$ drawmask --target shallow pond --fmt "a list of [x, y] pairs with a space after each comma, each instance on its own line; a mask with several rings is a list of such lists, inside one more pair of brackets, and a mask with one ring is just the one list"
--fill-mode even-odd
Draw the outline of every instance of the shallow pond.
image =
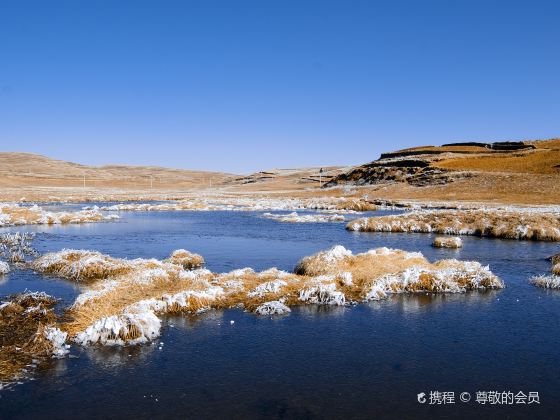
[[[197, 317], [167, 317], [160, 339], [164, 348], [153, 345], [105, 349], [73, 347], [71, 357], [54, 362], [37, 374], [36, 379], [0, 392], [0, 418], [73, 418], [77, 416], [123, 418], [185, 417], [192, 418], [463, 418], [468, 417], [553, 418], [560, 408], [560, 365], [557, 358], [560, 352], [560, 294], [535, 288], [527, 283], [530, 276], [550, 271], [550, 263], [544, 258], [558, 251], [556, 244], [465, 237], [462, 250], [432, 249], [433, 236], [424, 234], [357, 233], [344, 230], [345, 223], [282, 223], [261, 217], [261, 212], [123, 212], [118, 222], [65, 226], [29, 226], [4, 230], [37, 231], [34, 246], [40, 253], [68, 248], [94, 249], [118, 257], [166, 257], [175, 249], [184, 248], [204, 256], [209, 270], [221, 272], [248, 266], [260, 271], [273, 266], [290, 271], [300, 258], [340, 243], [355, 253], [382, 246], [422, 252], [431, 260], [446, 258], [476, 260], [487, 265], [507, 283], [504, 290], [484, 293], [472, 292], [460, 295], [399, 295], [383, 301], [346, 307], [299, 307], [286, 317], [260, 317], [238, 310], [212, 311]], [[15, 271], [0, 279], [0, 297], [23, 290], [43, 290], [71, 304], [80, 289], [67, 281], [42, 277], [29, 271]], [[481, 405], [474, 400], [477, 391], [539, 392], [540, 405]], [[455, 392], [455, 404], [441, 405], [419, 404], [416, 394], [429, 391]], [[473, 400], [461, 403], [459, 393], [467, 391]]]

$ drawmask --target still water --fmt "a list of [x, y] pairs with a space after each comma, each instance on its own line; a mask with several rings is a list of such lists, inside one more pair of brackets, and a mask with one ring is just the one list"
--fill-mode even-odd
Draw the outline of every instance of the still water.
[[[458, 295], [399, 295], [384, 301], [347, 307], [299, 307], [286, 317], [260, 317], [238, 310], [212, 311], [196, 317], [166, 317], [160, 340], [164, 345], [161, 351], [154, 345], [119, 348], [72, 348], [71, 357], [53, 362], [30, 381], [0, 392], [0, 418], [281, 418], [547, 418], [555, 418], [560, 408], [560, 293], [538, 289], [528, 284], [529, 276], [550, 271], [550, 263], [544, 258], [559, 251], [556, 244], [465, 237], [461, 250], [435, 249], [430, 246], [434, 236], [423, 234], [388, 234], [347, 232], [344, 223], [306, 224], [281, 223], [263, 218], [259, 212], [123, 212], [119, 221], [97, 224], [47, 227], [42, 226], [5, 229], [37, 232], [34, 246], [40, 253], [68, 248], [93, 249], [118, 257], [143, 257], [166, 258], [174, 249], [183, 248], [204, 255], [209, 270], [221, 272], [248, 266], [260, 271], [273, 266], [290, 271], [301, 257], [340, 243], [355, 253], [382, 246], [422, 252], [431, 260], [453, 258], [483, 262], [505, 281], [507, 289], [485, 293], [474, 292]], [[28, 270], [12, 272], [0, 280], [0, 297], [24, 290], [43, 290], [61, 299], [61, 305], [71, 303], [81, 290], [70, 282], [40, 276]], [[481, 405], [475, 401], [476, 391], [539, 392], [540, 405]], [[417, 394], [430, 391], [455, 392], [455, 404], [441, 405], [419, 404]], [[461, 392], [469, 392], [473, 399], [466, 404], [458, 399]]]

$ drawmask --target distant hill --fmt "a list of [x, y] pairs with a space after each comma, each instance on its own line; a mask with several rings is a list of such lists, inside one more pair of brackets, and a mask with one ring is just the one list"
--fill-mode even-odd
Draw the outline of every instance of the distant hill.
[[198, 171], [147, 166], [110, 165], [98, 166], [83, 165], [55, 159], [32, 153], [16, 153], [0, 152], [0, 200], [18, 200], [22, 198], [29, 200], [62, 200], [101, 199], [114, 200], [179, 198], [189, 194], [206, 193], [264, 193], [288, 190], [293, 191], [300, 191], [314, 187], [319, 187], [347, 168], [338, 167], [282, 169], [273, 169], [248, 175], [240, 175], [217, 172]]
[[195, 188], [208, 186], [212, 183], [220, 186], [235, 176], [227, 173], [185, 170], [146, 166], [109, 165], [100, 167], [84, 165], [58, 160], [35, 154], [27, 153], [0, 153], [0, 187], [83, 187], [85, 182], [86, 187], [103, 187], [132, 189], [167, 188]]

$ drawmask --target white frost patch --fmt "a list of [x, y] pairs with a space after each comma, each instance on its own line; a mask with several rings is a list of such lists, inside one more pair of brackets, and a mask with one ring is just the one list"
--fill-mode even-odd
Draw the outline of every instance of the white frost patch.
[[257, 286], [254, 290], [248, 293], [248, 297], [262, 297], [267, 294], [274, 293], [278, 293], [282, 287], [286, 286], [287, 282], [280, 280], [271, 281], [262, 283]]
[[109, 292], [115, 289], [119, 283], [114, 280], [107, 280], [100, 284], [100, 286], [98, 289], [88, 290], [80, 294], [76, 299], [73, 305], [78, 306], [84, 305], [85, 303], [100, 297]]
[[[156, 279], [169, 279], [169, 273], [162, 268], [152, 268], [143, 270], [138, 273], [137, 277], [134, 278], [134, 281], [139, 284], [148, 284], [152, 283]], [[156, 261], [158, 260], [153, 260]]]
[[103, 345], [119, 345], [143, 343], [152, 340], [160, 335], [161, 322], [154, 312], [147, 310], [147, 311], [135, 313], [125, 313], [102, 318], [89, 327], [84, 331], [77, 334], [74, 340], [79, 344], [84, 345], [102, 344]]
[[242, 277], [255, 272], [250, 268], [247, 267], [245, 268], [233, 270], [228, 273], [225, 273], [225, 275], [237, 278]]
[[0, 261], [0, 275], [2, 275], [6, 274], [10, 272], [10, 267], [6, 262]]
[[320, 223], [337, 222], [341, 222], [345, 221], [345, 216], [338, 214], [315, 214], [299, 215], [296, 211], [288, 214], [280, 214], [264, 213], [263, 217], [273, 220], [281, 222], [300, 223]]
[[550, 289], [560, 289], [560, 276], [554, 275], [538, 275], [540, 276], [535, 276], [531, 278], [530, 283], [538, 287]]
[[56, 327], [47, 327], [44, 331], [44, 335], [46, 339], [50, 341], [53, 347], [52, 354], [53, 358], [61, 358], [68, 354], [70, 346], [65, 344], [67, 339], [67, 333], [62, 331]]
[[269, 301], [271, 302], [266, 302], [262, 304], [256, 308], [255, 313], [262, 315], [286, 314], [291, 312], [290, 308], [283, 303], [279, 301]]
[[348, 250], [342, 245], [337, 245], [326, 251], [318, 252], [317, 257], [326, 263], [333, 263], [346, 257], [352, 256], [352, 251]]
[[88, 210], [83, 210], [75, 212], [55, 212], [47, 211], [37, 205], [29, 206], [22, 206], [18, 204], [0, 204], [0, 227], [16, 225], [59, 224], [75, 224], [97, 222], [118, 219], [119, 215], [113, 215], [105, 216], [100, 212], [98, 208], [92, 208]]
[[290, 277], [293, 275], [292, 274], [274, 267], [269, 269], [268, 269], [258, 273], [258, 277], [260, 278], [264, 277], [273, 276], [279, 278], [285, 278]]
[[345, 296], [342, 292], [336, 290], [336, 284], [318, 284], [318, 285], [301, 290], [299, 296], [299, 301], [318, 304], [331, 305], [345, 305], [346, 301]]
[[[212, 286], [203, 291], [194, 291], [190, 290], [181, 292], [171, 295], [163, 295], [162, 300], [164, 301], [168, 308], [173, 307], [181, 309], [191, 310], [192, 306], [195, 305], [200, 306], [200, 303], [211, 302], [215, 301], [220, 296], [224, 294], [224, 288], [217, 286]], [[200, 312], [209, 309], [209, 305], [205, 304], [195, 312]]]
[[343, 284], [346, 286], [350, 286], [353, 285], [353, 277], [351, 272], [342, 272], [340, 276]]
[[[468, 289], [473, 290], [490, 288], [503, 288], [504, 284], [500, 279], [493, 275], [488, 266], [482, 266], [477, 262], [471, 262], [467, 261], [462, 263], [461, 267], [440, 269], [430, 269], [418, 266], [412, 266], [399, 273], [386, 275], [374, 281], [370, 289], [365, 292], [364, 296], [364, 300], [377, 300], [386, 298], [388, 294], [419, 291], [423, 292], [452, 293], [464, 293]], [[430, 278], [430, 288], [428, 289], [422, 284], [424, 276]]]

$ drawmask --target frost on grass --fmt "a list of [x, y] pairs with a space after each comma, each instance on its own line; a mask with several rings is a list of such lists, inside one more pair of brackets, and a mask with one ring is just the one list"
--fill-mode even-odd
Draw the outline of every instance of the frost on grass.
[[10, 267], [7, 262], [0, 261], [0, 275], [2, 275], [6, 274], [10, 272]]
[[263, 217], [271, 219], [277, 221], [281, 222], [302, 223], [318, 223], [337, 222], [341, 222], [345, 220], [345, 216], [338, 214], [327, 215], [325, 214], [313, 214], [299, 215], [296, 211], [288, 214], [280, 214], [264, 213]]
[[549, 289], [560, 289], [560, 275], [538, 275], [540, 276], [535, 276], [531, 278], [530, 283], [538, 287]]
[[419, 211], [396, 215], [358, 219], [348, 224], [346, 229], [356, 231], [381, 232], [418, 232], [454, 235], [470, 235], [511, 239], [527, 240], [560, 241], [560, 214], [556, 213], [504, 210], [466, 210], [464, 211]]
[[62, 357], [68, 353], [67, 333], [60, 330], [57, 326], [57, 318], [52, 309], [56, 302], [55, 299], [43, 293], [25, 293], [9, 297], [6, 301], [0, 303], [0, 384], [14, 381], [28, 376], [37, 365], [53, 357]]
[[[452, 259], [431, 263], [420, 253], [384, 248], [380, 248], [354, 255], [340, 245], [331, 249], [303, 259], [296, 267], [296, 273], [309, 276], [330, 276], [336, 278], [337, 290], [343, 291], [347, 300], [372, 300], [385, 298], [388, 294], [407, 292], [461, 293], [470, 290], [498, 289], [504, 287], [504, 283], [487, 268], [476, 262], [465, 262]], [[351, 274], [352, 282], [347, 286], [344, 281], [347, 272]]]
[[36, 259], [32, 264], [32, 268], [39, 272], [80, 282], [94, 281], [127, 274], [136, 273], [140, 279], [146, 276], [166, 275], [165, 265], [180, 266], [187, 269], [203, 266], [204, 260], [200, 255], [191, 253], [182, 249], [174, 251], [168, 260], [161, 261], [154, 259], [137, 259], [131, 260], [114, 258], [96, 251], [65, 249], [58, 252], [48, 253]]
[[87, 210], [83, 210], [75, 212], [55, 212], [47, 211], [37, 205], [29, 206], [22, 206], [18, 204], [0, 204], [0, 227], [18, 225], [40, 225], [63, 224], [74, 224], [98, 222], [116, 219], [118, 215], [103, 215], [97, 207]]
[[132, 271], [118, 271], [88, 286], [68, 311], [68, 320], [62, 327], [75, 342], [85, 345], [118, 345], [142, 343], [159, 336], [161, 325], [158, 317], [170, 313], [198, 314], [212, 309], [237, 307], [262, 315], [286, 314], [290, 306], [307, 304], [338, 305], [384, 298], [393, 293], [416, 292], [447, 293], [459, 293], [471, 290], [497, 289], [504, 287], [503, 283], [485, 267], [476, 262], [463, 262], [455, 260], [446, 260], [430, 263], [419, 253], [384, 248], [380, 248], [356, 255], [342, 246], [337, 246], [303, 259], [291, 273], [273, 268], [259, 272], [246, 268], [234, 270], [227, 273], [214, 273], [205, 269], [185, 270], [184, 265], [155, 260], [120, 260], [120, 263], [135, 263]]
[[197, 254], [190, 253], [189, 251], [182, 249], [178, 249], [180, 250], [175, 250], [167, 261], [176, 264], [183, 266], [183, 268], [187, 269], [191, 269], [198, 268], [204, 265], [204, 261], [203, 257]]
[[558, 259], [559, 255], [556, 255], [548, 259], [552, 260], [551, 275], [542, 275], [534, 276], [530, 279], [530, 283], [538, 287], [550, 289], [560, 289], [560, 262]]
[[[246, 197], [205, 197], [196, 199], [156, 204], [152, 203], [124, 203], [101, 207], [105, 211], [261, 211], [284, 210], [304, 210], [335, 211], [348, 213], [377, 210], [378, 208], [375, 204], [360, 198], [332, 197], [302, 198], [279, 198], [257, 197], [250, 198]], [[84, 209], [91, 209], [90, 206]]]
[[291, 309], [283, 303], [279, 301], [271, 301], [269, 302], [265, 302], [257, 307], [254, 312], [261, 315], [280, 315], [290, 313]]
[[33, 256], [37, 255], [36, 251], [32, 248], [31, 243], [35, 237], [34, 234], [17, 232], [15, 233], [5, 233], [0, 235], [0, 256], [5, 258], [12, 263], [24, 263], [26, 255]]
[[59, 252], [48, 253], [36, 259], [32, 264], [33, 269], [39, 272], [80, 282], [102, 279], [112, 276], [126, 273], [132, 270], [130, 262], [126, 260], [113, 258], [96, 251], [65, 249]]
[[436, 237], [433, 242], [432, 246], [439, 248], [461, 248], [463, 244], [461, 238], [457, 237]]

